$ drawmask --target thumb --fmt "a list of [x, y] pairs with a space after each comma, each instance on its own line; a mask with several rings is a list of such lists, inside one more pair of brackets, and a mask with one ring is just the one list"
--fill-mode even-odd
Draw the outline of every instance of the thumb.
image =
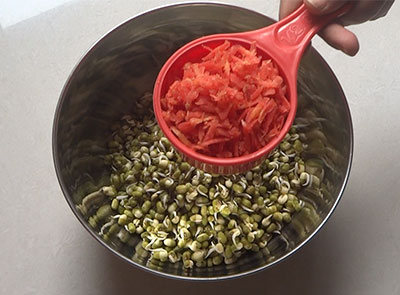
[[334, 11], [341, 7], [346, 1], [340, 0], [304, 0], [305, 4], [312, 13], [320, 15], [322, 14], [326, 14]]

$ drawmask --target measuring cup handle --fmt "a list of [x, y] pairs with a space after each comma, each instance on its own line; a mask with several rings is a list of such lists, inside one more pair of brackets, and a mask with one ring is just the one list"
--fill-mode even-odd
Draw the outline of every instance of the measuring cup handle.
[[275, 37], [280, 44], [280, 46], [296, 48], [302, 52], [311, 40], [314, 35], [322, 28], [337, 18], [345, 14], [352, 8], [353, 4], [349, 1], [337, 10], [329, 14], [321, 15], [315, 15], [309, 12], [304, 3], [293, 13], [275, 25]]

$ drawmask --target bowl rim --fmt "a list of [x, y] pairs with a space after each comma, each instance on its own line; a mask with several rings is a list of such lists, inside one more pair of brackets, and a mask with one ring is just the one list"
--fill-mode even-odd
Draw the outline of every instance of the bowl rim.
[[93, 43], [82, 55], [78, 60], [68, 76], [61, 91], [55, 110], [52, 129], [52, 150], [53, 162], [57, 179], [64, 197], [75, 216], [86, 230], [105, 248], [117, 257], [131, 265], [141, 270], [167, 278], [188, 281], [219, 281], [243, 277], [260, 272], [276, 265], [283, 261], [295, 253], [306, 244], [318, 233], [328, 220], [335, 210], [344, 192], [350, 174], [353, 157], [354, 142], [353, 125], [349, 105], [342, 88], [336, 76], [333, 71], [317, 50], [311, 47], [313, 53], [326, 67], [334, 79], [337, 88], [340, 92], [343, 99], [346, 111], [344, 115], [349, 123], [349, 157], [343, 182], [338, 193], [338, 197], [325, 217], [312, 233], [303, 241], [289, 252], [270, 263], [257, 267], [253, 269], [232, 274], [222, 275], [210, 277], [195, 277], [172, 274], [153, 269], [137, 263], [113, 249], [99, 236], [92, 230], [78, 211], [70, 196], [66, 185], [62, 178], [60, 163], [60, 157], [57, 151], [58, 131], [58, 124], [60, 117], [61, 109], [64, 102], [73, 77], [82, 64], [87, 58], [99, 45], [108, 36], [115, 31], [126, 25], [136, 18], [148, 15], [167, 8], [191, 6], [204, 6], [227, 7], [247, 12], [252, 14], [270, 18], [268, 16], [254, 10], [235, 5], [219, 2], [208, 2], [181, 2], [159, 6], [146, 10], [131, 17], [118, 24], [104, 34]]

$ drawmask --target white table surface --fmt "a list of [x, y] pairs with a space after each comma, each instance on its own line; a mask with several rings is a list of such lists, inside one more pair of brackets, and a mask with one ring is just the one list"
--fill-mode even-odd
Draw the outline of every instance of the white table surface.
[[[101, 0], [97, 1], [81, 0], [0, 0], [0, 206], [0, 294], [201, 294], [242, 294], [246, 292], [262, 294], [297, 294], [372, 295], [400, 294], [400, 118], [400, 64], [399, 60], [400, 44], [400, 4], [395, 3], [387, 18], [353, 27], [360, 39], [361, 49], [357, 57], [351, 58], [330, 48], [320, 40], [314, 39], [314, 45], [334, 70], [347, 96], [353, 117], [355, 141], [354, 159], [350, 179], [342, 200], [330, 220], [315, 238], [295, 255], [269, 270], [245, 278], [215, 283], [191, 283], [161, 278], [135, 268], [116, 258], [91, 237], [79, 223], [68, 206], [59, 187], [52, 162], [51, 145], [52, 122], [56, 104], [62, 87], [74, 65], [89, 46], [106, 32], [131, 16], [152, 8], [174, 2], [165, 0]], [[278, 0], [226, 0], [226, 2], [250, 8], [276, 18], [278, 10]]]

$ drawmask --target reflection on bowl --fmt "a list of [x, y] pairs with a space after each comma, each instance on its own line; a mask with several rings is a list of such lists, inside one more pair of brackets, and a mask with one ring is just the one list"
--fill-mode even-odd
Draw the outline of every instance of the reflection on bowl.
[[[308, 241], [324, 224], [336, 206], [343, 192], [350, 170], [353, 145], [352, 123], [347, 103], [340, 85], [329, 67], [315, 50], [310, 48], [302, 59], [298, 81], [299, 103], [295, 124], [306, 144], [304, 155], [311, 170], [319, 175], [322, 184], [318, 190], [309, 187], [302, 190], [299, 197], [306, 205], [278, 235], [267, 244], [268, 251], [244, 255], [233, 264], [194, 269], [189, 272], [183, 269], [182, 265], [149, 261], [149, 254], [140, 245], [140, 238], [132, 239], [129, 244], [105, 242], [88, 224], [88, 216], [76, 208], [86, 195], [109, 183], [109, 167], [105, 166], [103, 159], [108, 152], [106, 146], [112, 124], [128, 113], [139, 118], [150, 111], [152, 105], [144, 101], [138, 104], [137, 100], [152, 91], [156, 76], [163, 63], [175, 50], [191, 40], [207, 34], [253, 30], [271, 24], [273, 20], [258, 13], [241, 8], [222, 4], [180, 4], [157, 9], [133, 18], [111, 31], [93, 46], [74, 69], [63, 90], [56, 111], [53, 129], [53, 154], [57, 175], [64, 194], [72, 210], [83, 225], [98, 241], [115, 254], [132, 264], [146, 270], [170, 277], [211, 280], [236, 277], [266, 268], [280, 261], [294, 252]], [[99, 206], [93, 203], [93, 208], [88, 208], [88, 214]]]

